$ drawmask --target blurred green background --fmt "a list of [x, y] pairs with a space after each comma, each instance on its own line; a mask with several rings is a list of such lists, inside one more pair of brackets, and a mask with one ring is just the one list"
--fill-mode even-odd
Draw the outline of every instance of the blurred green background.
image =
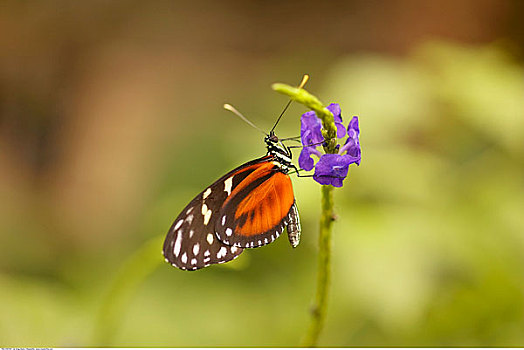
[[[285, 237], [265, 248], [250, 250], [231, 263], [188, 274], [163, 263], [138, 285], [126, 287], [127, 299], [108, 301], [120, 305], [113, 326], [98, 322], [101, 305], [124, 262], [151, 239], [159, 239], [157, 259], [161, 260], [161, 241], [180, 209], [199, 191], [232, 168], [266, 152], [260, 134], [221, 108], [229, 101], [263, 129], [269, 129], [287, 100], [269, 89], [272, 82], [298, 83], [305, 72], [312, 76], [307, 88], [325, 103], [340, 102], [345, 120], [358, 114], [361, 128], [362, 165], [352, 168], [343, 188], [335, 192], [335, 204], [339, 219], [334, 227], [333, 275], [326, 326], [319, 345], [328, 346], [524, 346], [524, 3], [518, 0], [366, 1], [325, 2], [309, 1], [212, 1], [192, 2], [170, 1], [4, 1], [0, 4], [0, 345], [4, 346], [297, 346], [305, 333], [315, 289], [320, 187], [312, 180], [292, 177], [303, 226], [302, 244], [293, 251]], [[281, 137], [298, 135], [303, 107], [294, 104], [276, 130]]]

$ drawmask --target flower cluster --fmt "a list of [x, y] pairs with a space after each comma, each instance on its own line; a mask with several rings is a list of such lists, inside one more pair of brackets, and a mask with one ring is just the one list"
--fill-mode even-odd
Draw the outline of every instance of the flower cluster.
[[[358, 121], [358, 117], [354, 116], [349, 123], [347, 129], [343, 126], [340, 105], [333, 103], [326, 107], [333, 114], [336, 127], [337, 127], [337, 138], [342, 139], [348, 136], [343, 146], [337, 145], [338, 151], [336, 154], [324, 154], [318, 149], [324, 141], [322, 134], [322, 125], [321, 121], [313, 111], [305, 112], [301, 118], [301, 139], [303, 147], [299, 157], [299, 164], [302, 169], [308, 171], [315, 169], [313, 177], [315, 181], [323, 185], [332, 185], [336, 187], [341, 187], [343, 180], [347, 177], [349, 165], [353, 163], [360, 164], [361, 156], [361, 151], [359, 137], [360, 133]], [[319, 157], [319, 160], [315, 163], [313, 155]]]

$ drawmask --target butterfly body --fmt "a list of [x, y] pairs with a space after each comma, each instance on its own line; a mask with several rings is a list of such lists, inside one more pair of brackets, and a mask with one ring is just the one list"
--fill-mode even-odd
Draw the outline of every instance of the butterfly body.
[[300, 237], [300, 225], [298, 211], [295, 202], [291, 180], [288, 174], [290, 168], [296, 169], [291, 160], [292, 154], [272, 132], [265, 139], [267, 151], [265, 156], [243, 164], [220, 178], [195, 197], [181, 212], [171, 226], [164, 243], [163, 253], [166, 261], [174, 266], [184, 270], [194, 270], [214, 264], [227, 262], [239, 256], [245, 248], [256, 248], [273, 242], [287, 228], [289, 240], [293, 248], [298, 245]]

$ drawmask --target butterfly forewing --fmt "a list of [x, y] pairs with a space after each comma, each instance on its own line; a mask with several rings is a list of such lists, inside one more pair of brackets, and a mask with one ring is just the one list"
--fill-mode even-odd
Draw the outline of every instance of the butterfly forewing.
[[[284, 173], [278, 163], [268, 158], [267, 162], [258, 164], [256, 169], [247, 176], [231, 193], [220, 210], [218, 220], [215, 225], [217, 236], [223, 243], [237, 247], [248, 248], [259, 247], [271, 243], [283, 232], [285, 226], [289, 224], [293, 218], [293, 230], [295, 237], [298, 229], [298, 236], [301, 228], [294, 225], [298, 219], [298, 213], [294, 204], [294, 196], [291, 181], [288, 175]], [[298, 238], [291, 245], [298, 246]]]
[[225, 175], [199, 194], [185, 207], [172, 224], [164, 243], [163, 252], [165, 259], [174, 266], [184, 270], [194, 270], [214, 264], [227, 262], [237, 257], [244, 251], [241, 247], [225, 244], [219, 240], [215, 232], [216, 221], [219, 217], [219, 212], [223, 204], [229, 196], [238, 186], [245, 179], [262, 164], [267, 162], [267, 156], [244, 164]]

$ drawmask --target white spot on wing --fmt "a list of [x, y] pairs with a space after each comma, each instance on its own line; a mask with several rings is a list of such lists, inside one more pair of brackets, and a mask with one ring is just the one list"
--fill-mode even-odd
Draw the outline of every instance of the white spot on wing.
[[175, 232], [182, 224], [183, 222], [182, 218], [181, 220], [179, 220], [176, 224], [174, 228]]
[[233, 254], [237, 252], [238, 248], [234, 246], [233, 245], [230, 249]]
[[202, 211], [201, 209], [202, 214], [204, 217], [204, 225], [207, 225], [209, 222], [212, 212], [207, 206], [204, 202], [202, 205]]
[[210, 255], [210, 251], [208, 250], [207, 249], [204, 253], [205, 258], [206, 257], [209, 257]]
[[181, 231], [178, 231], [177, 237], [174, 246], [174, 248], [173, 253], [177, 258], [180, 252], [181, 246]]
[[211, 210], [208, 210], [204, 216], [204, 225], [207, 225], [209, 222], [212, 212]]
[[211, 188], [208, 188], [203, 194], [203, 199], [206, 199], [209, 195], [211, 192]]
[[231, 194], [232, 184], [232, 177], [231, 177], [226, 180], [225, 179], [224, 186], [224, 191], [229, 195]]
[[212, 233], [208, 233], [207, 237], [206, 238], [207, 242], [211, 245], [213, 243], [214, 237]]
[[226, 217], [226, 215], [223, 216], [221, 222], [223, 227], [225, 225]]
[[190, 230], [189, 234], [189, 238], [192, 238], [194, 234], [194, 230]]
[[227, 236], [231, 236], [233, 232], [231, 228], [227, 228], [225, 232]]
[[197, 259], [195, 258], [194, 257], [191, 261], [192, 266], [193, 265], [196, 265], [197, 263]]
[[199, 243], [196, 243], [193, 247], [193, 254], [196, 256], [198, 254], [200, 246], [199, 247]]
[[191, 214], [187, 216], [185, 220], [186, 221], [187, 221], [190, 225], [193, 219], [193, 215]]
[[217, 254], [217, 258], [220, 259], [221, 259], [221, 258], [226, 256], [227, 250], [225, 246], [222, 246], [218, 253]]
[[184, 252], [181, 257], [181, 261], [184, 263], [187, 263], [187, 254]]

